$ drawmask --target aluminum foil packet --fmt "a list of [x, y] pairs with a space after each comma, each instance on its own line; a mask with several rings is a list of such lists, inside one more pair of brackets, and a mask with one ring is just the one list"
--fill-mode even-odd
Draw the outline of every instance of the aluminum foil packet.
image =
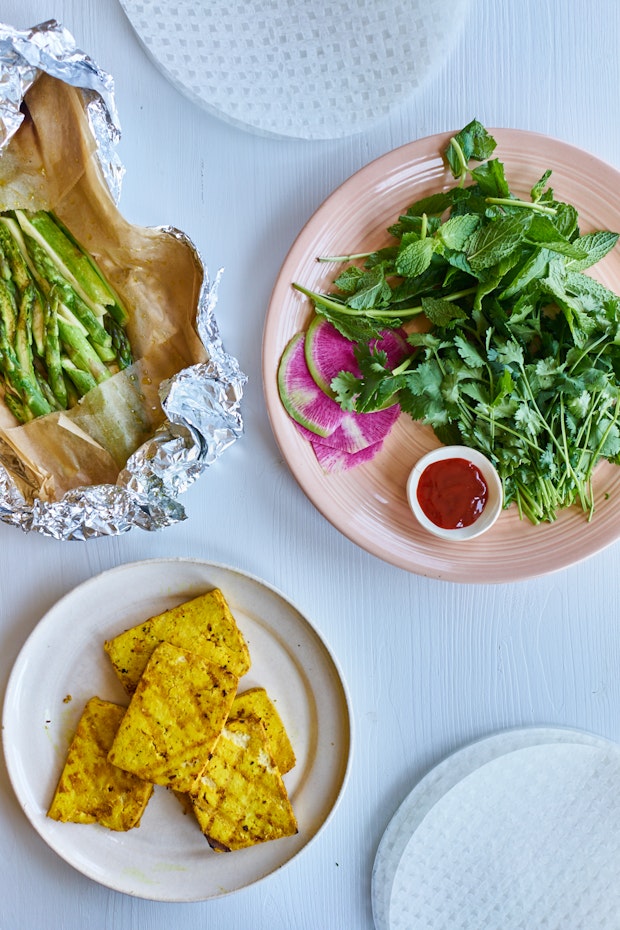
[[[160, 383], [157, 391], [165, 418], [152, 435], [129, 456], [115, 483], [84, 485], [69, 489], [58, 499], [28, 499], [19, 487], [20, 462], [11, 446], [0, 438], [0, 521], [58, 539], [77, 540], [120, 534], [135, 526], [151, 532], [187, 518], [178, 497], [244, 432], [240, 409], [246, 378], [235, 359], [223, 349], [215, 315], [221, 271], [211, 280], [196, 248], [186, 235], [173, 227], [160, 227], [161, 235], [172, 237], [190, 250], [202, 273], [193, 326], [205, 351], [205, 360], [185, 367]], [[115, 150], [121, 133], [114, 100], [113, 78], [102, 70], [77, 46], [69, 31], [52, 19], [23, 32], [0, 23], [0, 159], [23, 121], [23, 99], [41, 74], [47, 74], [80, 91], [96, 147], [96, 157], [111, 198], [118, 205], [124, 169]]]

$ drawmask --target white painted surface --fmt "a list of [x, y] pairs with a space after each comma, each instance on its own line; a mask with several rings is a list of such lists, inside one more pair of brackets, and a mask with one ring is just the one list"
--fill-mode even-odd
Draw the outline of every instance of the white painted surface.
[[536, 724], [584, 728], [614, 740], [620, 740], [620, 626], [618, 606], [619, 544], [567, 570], [528, 581], [494, 586], [452, 584], [408, 574], [362, 551], [327, 523], [307, 500], [279, 456], [265, 413], [260, 375], [260, 349], [264, 314], [275, 278], [292, 241], [317, 206], [341, 182], [372, 159], [417, 137], [458, 128], [474, 116], [486, 124], [543, 132], [579, 146], [619, 168], [620, 15], [615, 0], [475, 0], [466, 30], [451, 57], [408, 103], [365, 134], [328, 142], [303, 142], [248, 134], [197, 108], [168, 83], [144, 52], [117, 0], [3, 0], [0, 19], [23, 28], [55, 16], [99, 64], [114, 75], [123, 135], [119, 151], [127, 170], [120, 207], [131, 222], [181, 227], [195, 240], [212, 271], [225, 268], [217, 314], [224, 341], [249, 376], [244, 405], [246, 433], [184, 498], [189, 520], [154, 536], [135, 531], [116, 539], [61, 544], [0, 525], [0, 687], [4, 690], [12, 664], [36, 621], [63, 595], [90, 576], [125, 562], [156, 557], [194, 557], [236, 566], [281, 589], [326, 636], [347, 681], [354, 713], [355, 751], [348, 787], [339, 809], [318, 840], [282, 871], [233, 896], [201, 904], [164, 904], [138, 900], [102, 887], [74, 871], [41, 840], [19, 808], [2, 763], [0, 770], [0, 930], [196, 930], [210, 927], [249, 930], [372, 930], [370, 882], [376, 849], [391, 816], [421, 776], [454, 749], [504, 728]]

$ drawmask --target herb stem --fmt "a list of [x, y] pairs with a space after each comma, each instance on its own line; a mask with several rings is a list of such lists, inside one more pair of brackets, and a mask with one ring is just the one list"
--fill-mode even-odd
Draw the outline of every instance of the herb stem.
[[320, 263], [338, 263], [357, 260], [366, 259], [375, 253], [369, 252], [364, 253], [358, 253], [349, 255], [317, 257], [316, 261]]
[[468, 164], [460, 145], [455, 137], [451, 137], [449, 143], [456, 155], [461, 169], [458, 179], [460, 189], [464, 186], [468, 170]]
[[498, 428], [502, 432], [513, 437], [521, 442], [525, 442], [528, 446], [539, 454], [542, 454], [543, 450], [538, 443], [532, 440], [522, 433], [509, 427], [504, 423], [498, 423], [496, 419], [485, 413], [480, 409], [475, 407], [467, 406], [466, 409], [471, 412], [475, 418], [483, 420], [492, 425], [493, 429]]
[[566, 438], [564, 430], [564, 418], [562, 415], [562, 429], [564, 444], [560, 443], [551, 426], [542, 413], [539, 407], [524, 369], [521, 365], [520, 370], [524, 380], [527, 394], [534, 409], [538, 415], [541, 425], [545, 430], [564, 461], [567, 471], [571, 476], [579, 488], [580, 480], [573, 467], [566, 446]]
[[[450, 293], [451, 294], [441, 295], [440, 299], [453, 302], [476, 293], [478, 289], [478, 285], [470, 288], [464, 289]], [[415, 306], [402, 308], [398, 314], [400, 317], [410, 313], [413, 314], [417, 314], [424, 311], [424, 306], [421, 304]], [[431, 296], [430, 293], [424, 296]]]
[[347, 316], [364, 316], [368, 318], [381, 320], [391, 318], [400, 319], [405, 312], [412, 316], [415, 313], [422, 313], [423, 309], [421, 306], [412, 309], [408, 311], [395, 311], [379, 309], [367, 309], [359, 310], [349, 306], [343, 302], [309, 290], [297, 283], [293, 283], [293, 287], [311, 299], [318, 310], [322, 307], [328, 310], [332, 310]]
[[414, 358], [414, 354], [412, 353], [399, 365], [392, 369], [392, 375], [397, 376], [404, 373], [408, 369], [412, 362]]
[[487, 197], [484, 202], [494, 205], [516, 207], [527, 209], [549, 216], [555, 216], [557, 212], [555, 208], [542, 205], [536, 202], [525, 201], [515, 198], [509, 198]]
[[[422, 304], [396, 309], [367, 308], [363, 309], [352, 308], [344, 302], [310, 290], [297, 283], [292, 283], [294, 288], [312, 300], [318, 308], [322, 307], [350, 316], [365, 316], [372, 319], [399, 319], [419, 315], [425, 311]], [[476, 292], [477, 288], [473, 287], [447, 295], [443, 299], [450, 301], [455, 301]]]

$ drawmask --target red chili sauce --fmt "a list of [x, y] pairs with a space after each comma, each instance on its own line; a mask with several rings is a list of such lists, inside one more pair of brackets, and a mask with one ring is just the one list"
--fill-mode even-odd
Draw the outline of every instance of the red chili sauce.
[[421, 474], [417, 490], [417, 499], [427, 518], [442, 529], [455, 529], [469, 526], [475, 522], [482, 513], [488, 498], [488, 489], [487, 484], [480, 470], [472, 463], [463, 458], [450, 458], [430, 464]]

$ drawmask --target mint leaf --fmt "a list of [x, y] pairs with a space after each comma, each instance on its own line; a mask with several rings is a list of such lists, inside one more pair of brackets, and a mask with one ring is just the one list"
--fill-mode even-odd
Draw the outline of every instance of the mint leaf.
[[467, 315], [464, 310], [455, 303], [445, 299], [440, 299], [428, 297], [421, 298], [421, 305], [426, 316], [431, 322], [440, 327], [448, 327], [453, 321], [465, 319]]
[[[500, 301], [515, 297], [533, 281], [546, 274], [550, 257], [550, 252], [543, 248], [537, 248], [530, 252], [525, 251], [508, 282], [497, 296]], [[515, 320], [515, 308], [511, 319]]]
[[434, 251], [433, 239], [428, 238], [411, 241], [406, 244], [401, 248], [397, 257], [395, 265], [397, 273], [405, 277], [414, 277], [423, 273], [430, 265]]
[[389, 301], [391, 294], [391, 289], [386, 280], [383, 268], [379, 266], [363, 273], [358, 277], [356, 289], [352, 296], [348, 298], [347, 305], [358, 310], [372, 309], [386, 305]]
[[560, 234], [571, 241], [578, 232], [578, 215], [577, 211], [572, 205], [563, 203], [554, 203], [555, 214], [553, 218], [553, 221]]
[[518, 247], [523, 240], [531, 217], [507, 216], [492, 220], [489, 224], [476, 231], [469, 240], [467, 251], [467, 258], [471, 267], [476, 271], [492, 266]]
[[475, 230], [479, 227], [481, 220], [477, 214], [465, 214], [454, 216], [450, 218], [439, 227], [436, 235], [447, 248], [453, 250], [460, 251], [464, 249], [468, 240]]
[[548, 181], [551, 176], [552, 172], [549, 168], [543, 174], [541, 178], [531, 189], [530, 195], [533, 202], [538, 202], [542, 197]]
[[420, 199], [408, 207], [406, 212], [406, 216], [411, 217], [415, 216], [420, 218], [423, 214], [430, 215], [441, 215], [452, 205], [454, 198], [454, 191], [448, 191], [431, 195]]
[[471, 159], [482, 161], [490, 157], [496, 146], [496, 142], [481, 123], [474, 119], [453, 137], [446, 153], [446, 158], [454, 176], [461, 177], [463, 166], [463, 159], [466, 165]]
[[609, 231], [600, 231], [581, 236], [573, 242], [584, 253], [584, 257], [580, 259], [574, 259], [567, 263], [567, 268], [574, 271], [581, 271], [594, 265], [608, 254], [616, 244], [620, 234]]
[[510, 196], [510, 189], [505, 177], [504, 164], [497, 159], [492, 159], [471, 170], [472, 177], [476, 182], [482, 194], [486, 197], [492, 196], [495, 197], [506, 198]]
[[357, 288], [364, 273], [362, 269], [354, 265], [353, 265], [344, 270], [336, 279], [334, 283], [337, 288], [344, 293], [354, 293]]
[[538, 214], [531, 217], [525, 239], [530, 243], [543, 246], [549, 250], [563, 255], [571, 259], [579, 261], [587, 257], [586, 251], [577, 243], [571, 243], [560, 231], [552, 220], [547, 216]]

